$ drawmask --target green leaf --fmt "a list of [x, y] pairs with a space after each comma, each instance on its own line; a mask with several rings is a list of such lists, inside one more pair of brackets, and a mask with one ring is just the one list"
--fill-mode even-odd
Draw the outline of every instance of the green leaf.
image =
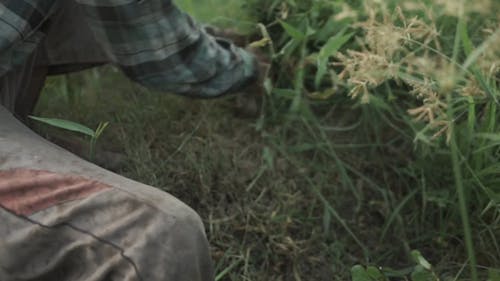
[[307, 24], [306, 36], [309, 37], [310, 37], [316, 34], [316, 30], [311, 27], [308, 25]]
[[315, 78], [315, 84], [316, 88], [319, 88], [321, 80], [327, 72], [327, 68], [330, 57], [336, 54], [339, 49], [346, 43], [347, 43], [354, 34], [355, 33], [350, 33], [345, 35], [339, 34], [329, 39], [325, 45], [322, 48], [319, 53], [317, 60], [317, 65], [318, 69]]
[[305, 39], [306, 35], [301, 31], [289, 24], [283, 21], [280, 21], [280, 23], [284, 29], [287, 34], [292, 37], [295, 41], [299, 41], [299, 42]]
[[330, 232], [330, 228], [332, 220], [332, 218], [331, 214], [326, 207], [325, 209], [324, 207], [323, 218], [323, 228], [325, 235], [328, 235]]
[[[323, 42], [334, 36], [337, 34], [336, 30], [339, 30], [339, 23], [335, 21], [331, 20], [332, 21], [328, 21], [320, 28], [319, 28], [315, 34], [315, 41], [319, 42]], [[343, 31], [345, 31], [345, 28], [343, 28]], [[341, 32], [340, 32], [338, 33], [343, 33]]]
[[99, 137], [107, 127], [109, 124], [109, 122], [100, 122], [95, 132], [94, 137], [95, 139], [99, 138]]
[[462, 39], [466, 47], [468, 56], [462, 67], [464, 68], [462, 69], [469, 69], [479, 58], [487, 49], [491, 40], [491, 38], [490, 38], [474, 49], [470, 52], [469, 52], [468, 48], [472, 48], [472, 44], [466, 33], [464, 32], [465, 35], [462, 35]]
[[411, 274], [414, 270], [414, 266], [411, 267], [409, 267], [397, 270], [393, 269], [389, 267], [384, 267], [383, 272], [384, 276], [387, 278], [399, 278], [394, 280], [402, 280], [406, 278], [406, 276]]
[[371, 279], [378, 281], [386, 281], [387, 279], [381, 271], [377, 268], [373, 266], [368, 266], [366, 270], [367, 273]]
[[274, 87], [273, 85], [273, 81], [270, 78], [266, 77], [264, 81], [263, 86], [265, 90], [266, 94], [270, 95], [271, 94]]
[[42, 117], [28, 116], [32, 119], [49, 125], [55, 127], [75, 132], [78, 132], [91, 137], [92, 139], [95, 135], [95, 132], [91, 129], [85, 126], [78, 123], [72, 121], [54, 118], [44, 118]]
[[423, 266], [417, 265], [411, 275], [411, 280], [414, 281], [437, 281], [436, 277], [430, 271], [425, 269]]
[[269, 148], [270, 147], [265, 147], [263, 150], [263, 154], [262, 154], [265, 165], [270, 169], [273, 169], [274, 163], [274, 156], [272, 152]]
[[359, 265], [356, 265], [351, 268], [351, 273], [352, 281], [372, 281], [372, 280], [363, 266]]
[[500, 140], [500, 134], [486, 133], [479, 133], [474, 136], [480, 139], [491, 140], [489, 141], [499, 142]]
[[470, 69], [473, 74], [478, 81], [482, 89], [494, 100], [496, 104], [500, 104], [500, 103], [494, 90], [488, 83], [487, 80], [481, 72], [473, 65], [477, 60], [484, 52], [486, 48], [491, 42], [495, 37], [494, 35], [491, 36], [478, 47], [474, 46], [467, 31], [464, 19], [459, 21], [460, 31], [460, 35], [462, 42], [467, 58], [462, 67], [464, 69]]
[[418, 189], [414, 189], [411, 193], [404, 197], [396, 207], [389, 217], [389, 219], [387, 219], [380, 236], [380, 242], [384, 239], [386, 234], [394, 220], [399, 216], [401, 211], [409, 201], [414, 196], [417, 194]]
[[431, 265], [423, 256], [418, 250], [414, 250], [410, 252], [414, 260], [417, 264], [421, 266], [427, 270], [431, 270], [432, 266]]

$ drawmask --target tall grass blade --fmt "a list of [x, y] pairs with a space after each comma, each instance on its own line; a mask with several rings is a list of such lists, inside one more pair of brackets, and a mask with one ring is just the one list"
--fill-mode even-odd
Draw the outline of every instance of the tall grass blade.
[[354, 34], [355, 33], [351, 33], [344, 35], [341, 33], [329, 39], [320, 51], [317, 60], [318, 69], [315, 78], [315, 88], [319, 88], [322, 79], [326, 73], [329, 60], [329, 58], [335, 54], [341, 47], [351, 39]]
[[45, 118], [41, 117], [29, 116], [29, 118], [49, 125], [55, 127], [75, 132], [78, 132], [88, 136], [92, 138], [95, 136], [95, 132], [91, 129], [85, 126], [78, 123], [72, 121], [54, 118]]
[[279, 21], [281, 25], [284, 29], [287, 34], [295, 40], [299, 42], [305, 39], [306, 35], [306, 34], [301, 31], [293, 26], [283, 21]]
[[462, 173], [460, 165], [459, 152], [455, 134], [452, 134], [450, 142], [451, 156], [452, 160], [453, 174], [454, 174], [456, 190], [458, 195], [459, 203], [460, 214], [462, 221], [464, 236], [471, 274], [472, 280], [474, 281], [478, 281], [477, 265], [474, 247], [472, 237], [472, 231], [470, 222], [469, 217], [467, 199], [465, 193], [465, 188], [462, 176]]

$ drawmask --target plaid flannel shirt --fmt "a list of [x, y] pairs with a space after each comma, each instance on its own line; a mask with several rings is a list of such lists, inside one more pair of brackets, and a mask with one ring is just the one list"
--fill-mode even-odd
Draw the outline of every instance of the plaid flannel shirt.
[[229, 42], [211, 37], [187, 15], [179, 10], [172, 1], [168, 0], [0, 0], [0, 76], [20, 65], [37, 47], [43, 39], [44, 34], [41, 28], [48, 18], [57, 10], [59, 1], [76, 1], [85, 12], [87, 22], [101, 46], [111, 61], [120, 67], [129, 78], [147, 87], [152, 89], [199, 97], [215, 97], [242, 87], [256, 76], [255, 58], [244, 50], [235, 46]]

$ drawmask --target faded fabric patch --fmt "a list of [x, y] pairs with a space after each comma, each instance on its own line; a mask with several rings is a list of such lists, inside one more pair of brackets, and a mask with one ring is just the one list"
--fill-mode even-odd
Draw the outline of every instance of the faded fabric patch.
[[83, 199], [94, 193], [111, 188], [111, 186], [92, 180], [81, 177], [70, 175], [66, 175], [45, 171], [26, 169], [12, 169], [8, 170], [0, 171], [0, 205], [6, 209], [18, 215], [23, 215], [28, 216], [37, 212], [68, 201]]

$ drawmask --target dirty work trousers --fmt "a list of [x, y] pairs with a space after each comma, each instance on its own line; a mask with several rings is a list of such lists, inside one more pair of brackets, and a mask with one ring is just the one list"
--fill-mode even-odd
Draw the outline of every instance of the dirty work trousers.
[[[48, 29], [47, 40], [26, 63], [0, 78], [0, 281], [7, 281], [181, 281], [213, 281], [212, 265], [203, 225], [199, 217], [193, 210], [171, 195], [149, 186], [130, 180], [89, 163], [38, 136], [13, 116], [14, 111], [21, 119], [31, 110], [46, 74], [105, 62], [105, 57], [90, 47], [92, 39], [85, 29], [78, 21], [78, 10], [54, 15], [53, 22], [59, 22], [58, 27]], [[78, 40], [86, 39], [83, 49], [71, 34], [81, 35]], [[93, 50], [93, 56], [81, 54], [81, 50]], [[70, 41], [51, 37], [55, 32]]]

